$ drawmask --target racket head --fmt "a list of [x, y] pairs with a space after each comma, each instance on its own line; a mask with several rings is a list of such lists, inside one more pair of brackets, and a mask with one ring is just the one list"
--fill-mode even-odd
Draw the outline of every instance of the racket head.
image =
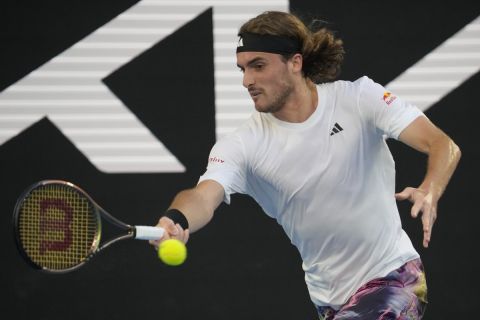
[[62, 273], [74, 270], [83, 265], [98, 249], [101, 236], [101, 219], [98, 206], [81, 188], [69, 182], [58, 180], [45, 180], [34, 184], [25, 190], [17, 202], [14, 211], [13, 221], [14, 231], [17, 247], [25, 260], [34, 268], [53, 273]]

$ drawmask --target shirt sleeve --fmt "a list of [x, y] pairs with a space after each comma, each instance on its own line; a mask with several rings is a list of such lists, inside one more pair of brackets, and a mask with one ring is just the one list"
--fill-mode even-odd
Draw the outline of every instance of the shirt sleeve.
[[412, 122], [419, 116], [424, 116], [423, 112], [415, 106], [405, 101], [379, 84], [366, 77], [359, 78], [360, 84], [358, 103], [360, 109], [360, 113], [369, 123], [373, 124], [379, 133], [390, 138], [398, 139], [401, 132]]
[[224, 202], [230, 205], [230, 195], [236, 193], [246, 193], [246, 188], [245, 155], [243, 143], [239, 137], [233, 134], [221, 139], [215, 144], [211, 151], [208, 159], [208, 163], [206, 171], [199, 179], [199, 183], [206, 180], [214, 180], [223, 186], [225, 192], [224, 195]]

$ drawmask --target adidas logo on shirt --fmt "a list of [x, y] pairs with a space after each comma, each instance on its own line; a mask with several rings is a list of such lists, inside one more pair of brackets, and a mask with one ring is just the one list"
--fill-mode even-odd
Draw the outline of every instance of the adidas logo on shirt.
[[343, 131], [343, 128], [337, 123], [335, 123], [334, 127], [333, 127], [331, 132], [330, 135], [331, 136], [335, 134], [341, 132], [339, 131]]

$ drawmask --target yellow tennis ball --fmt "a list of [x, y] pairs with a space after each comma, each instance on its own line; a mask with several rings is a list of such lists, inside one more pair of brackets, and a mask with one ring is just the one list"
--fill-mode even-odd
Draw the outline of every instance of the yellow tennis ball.
[[158, 251], [158, 255], [161, 260], [166, 264], [172, 266], [177, 266], [182, 264], [185, 260], [187, 256], [187, 251], [186, 247], [184, 243], [176, 239], [169, 239], [160, 243]]

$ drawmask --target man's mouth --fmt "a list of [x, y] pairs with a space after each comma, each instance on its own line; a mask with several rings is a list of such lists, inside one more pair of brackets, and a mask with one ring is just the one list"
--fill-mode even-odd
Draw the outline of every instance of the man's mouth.
[[252, 98], [253, 99], [255, 100], [261, 93], [261, 91], [257, 89], [251, 89], [250, 88], [249, 93]]

